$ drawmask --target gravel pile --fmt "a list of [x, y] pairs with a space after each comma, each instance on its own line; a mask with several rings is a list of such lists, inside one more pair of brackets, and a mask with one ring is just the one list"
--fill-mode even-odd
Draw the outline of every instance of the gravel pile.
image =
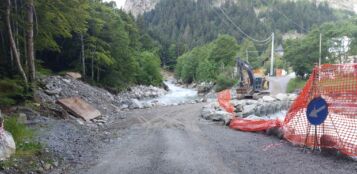
[[79, 80], [73, 79], [68, 77], [56, 76], [51, 76], [41, 80], [42, 87], [37, 91], [36, 97], [43, 103], [48, 103], [53, 104], [59, 99], [70, 97], [79, 97], [89, 103], [101, 112], [103, 118], [99, 118], [100, 122], [104, 122], [106, 119], [106, 117], [115, 115], [122, 110], [135, 109], [142, 108], [140, 105], [138, 108], [138, 100], [146, 98], [152, 98], [160, 96], [165, 94], [167, 92], [165, 90], [157, 87], [149, 86], [137, 86], [133, 87], [126, 92], [120, 93], [117, 95], [111, 93], [104, 89], [92, 86], [86, 83]]

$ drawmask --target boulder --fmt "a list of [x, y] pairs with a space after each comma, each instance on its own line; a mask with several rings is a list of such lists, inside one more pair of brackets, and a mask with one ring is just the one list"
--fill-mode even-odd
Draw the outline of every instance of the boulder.
[[4, 125], [3, 124], [3, 118], [1, 115], [1, 110], [0, 112], [0, 160], [4, 160], [10, 157], [11, 155], [15, 153], [16, 149], [15, 141], [14, 140], [11, 134], [3, 129]]
[[274, 97], [281, 101], [289, 100], [288, 99], [288, 95], [284, 93], [280, 93], [278, 94]]
[[13, 154], [15, 153], [16, 149], [15, 141], [10, 133], [6, 131], [1, 127], [0, 140], [0, 160], [4, 160], [8, 158]]
[[276, 99], [270, 96], [263, 96], [263, 98], [262, 98], [264, 102], [272, 102], [276, 100]]
[[294, 101], [297, 97], [297, 95], [295, 94], [290, 94], [289, 93], [288, 98], [290, 101]]
[[222, 121], [227, 125], [230, 121], [232, 117], [231, 113], [225, 112], [227, 111], [220, 110], [216, 110], [215, 105], [216, 104], [207, 104], [202, 110], [201, 115], [204, 119], [208, 120], [217, 121]]
[[255, 108], [258, 106], [255, 104], [251, 104], [253, 105], [247, 105], [243, 106], [243, 110], [242, 113], [243, 117], [246, 117], [255, 113]]

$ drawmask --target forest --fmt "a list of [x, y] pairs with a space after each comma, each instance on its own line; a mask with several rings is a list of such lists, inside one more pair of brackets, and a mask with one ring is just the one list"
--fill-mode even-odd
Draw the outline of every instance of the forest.
[[[2, 87], [1, 95], [12, 95], [9, 91], [22, 91], [27, 95], [36, 88], [36, 80], [42, 76], [55, 73], [60, 74], [65, 71], [74, 71], [81, 72], [84, 80], [93, 84], [107, 88], [113, 91], [119, 91], [127, 88], [134, 84], [155, 85], [162, 85], [162, 78], [160, 72], [160, 60], [157, 45], [137, 24], [133, 16], [117, 8], [114, 2], [106, 3], [99, 0], [25, 0], [6, 0], [0, 6], [1, 19], [0, 24], [0, 75]], [[5, 103], [12, 103], [14, 100], [6, 100]]]
[[[137, 84], [148, 85], [162, 85], [163, 79], [160, 72], [162, 68], [177, 72], [176, 76], [187, 83], [195, 81], [221, 81], [228, 84], [233, 83], [232, 79], [223, 78], [231, 73], [236, 56], [247, 59], [253, 68], [267, 67], [269, 63], [271, 33], [274, 31], [276, 37], [274, 46], [282, 45], [286, 50], [285, 56], [277, 58], [276, 67], [291, 67], [301, 76], [310, 71], [318, 51], [316, 50], [318, 33], [322, 32], [325, 37], [323, 56], [332, 56], [327, 50], [329, 38], [345, 35], [356, 39], [356, 18], [349, 12], [332, 10], [326, 3], [317, 4], [307, 1], [240, 0], [235, 3], [228, 1], [219, 6], [211, 0], [199, 0], [195, 1], [187, 0], [164, 0], [159, 2], [153, 10], [136, 17], [116, 7], [114, 2], [104, 2], [100, 0], [6, 0], [0, 6], [0, 69], [1, 103], [12, 104], [20, 99], [31, 97], [37, 85], [37, 80], [44, 76], [54, 74], [61, 74], [67, 71], [76, 71], [81, 73], [84, 80], [90, 83], [107, 89], [113, 92], [119, 92]], [[302, 38], [284, 41], [283, 35], [293, 31], [307, 36]], [[356, 49], [356, 41], [352, 40], [351, 55]], [[336, 58], [330, 58], [324, 62], [333, 62]], [[307, 56], [307, 49], [311, 50]], [[307, 57], [308, 61], [301, 61]], [[342, 28], [338, 25], [347, 26]]]
[[[269, 37], [274, 30], [277, 37], [277, 45], [282, 42], [282, 35], [288, 32], [295, 31], [302, 34], [306, 33], [314, 26], [318, 26], [329, 21], [336, 21], [352, 14], [348, 12], [342, 12], [336, 13], [336, 11], [330, 8], [327, 3], [322, 3], [318, 4], [308, 1], [297, 1], [249, 0], [241, 0], [234, 3], [231, 1], [227, 1], [220, 6], [214, 5], [214, 0], [199, 0], [195, 1], [189, 0], [164, 0], [157, 4], [155, 9], [138, 17], [138, 23], [143, 26], [150, 36], [159, 42], [162, 46], [161, 53], [161, 59], [163, 64], [174, 69], [177, 57], [183, 53], [197, 46], [203, 45], [216, 39], [219, 34], [228, 34], [234, 37], [238, 43], [243, 43], [246, 36], [238, 31], [237, 27], [231, 24], [227, 16], [236, 24], [248, 35], [259, 40], [263, 40]], [[269, 45], [269, 43], [264, 42], [255, 44], [261, 55]]]

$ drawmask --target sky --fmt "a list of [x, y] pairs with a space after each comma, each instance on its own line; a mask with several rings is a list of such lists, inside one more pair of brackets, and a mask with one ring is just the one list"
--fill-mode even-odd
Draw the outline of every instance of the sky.
[[118, 8], [122, 8], [124, 5], [126, 0], [103, 0], [107, 2], [114, 1], [115, 1]]

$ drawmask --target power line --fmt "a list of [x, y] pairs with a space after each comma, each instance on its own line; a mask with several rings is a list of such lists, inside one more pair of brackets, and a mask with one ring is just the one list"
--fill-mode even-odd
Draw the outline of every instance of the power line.
[[234, 26], [244, 35], [249, 39], [255, 42], [263, 43], [268, 42], [271, 38], [271, 36], [270, 36], [267, 38], [263, 40], [259, 40], [255, 39], [254, 38], [250, 36], [242, 30], [239, 26], [234, 23], [232, 19], [228, 16], [220, 6], [218, 6], [218, 7], [223, 14], [230, 23]]

